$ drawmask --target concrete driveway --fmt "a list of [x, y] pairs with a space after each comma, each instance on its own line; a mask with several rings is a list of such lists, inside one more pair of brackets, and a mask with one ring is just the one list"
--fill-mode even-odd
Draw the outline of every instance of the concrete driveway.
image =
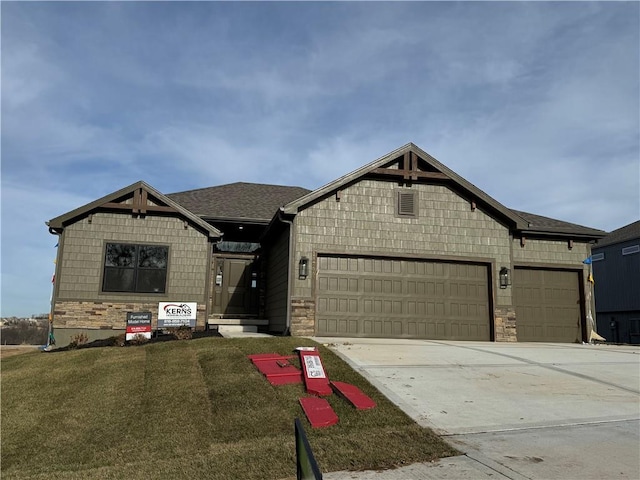
[[544, 479], [640, 479], [640, 347], [566, 344], [462, 342], [405, 340], [315, 338], [329, 346], [421, 425], [432, 428], [464, 453], [464, 468], [428, 472], [411, 478], [474, 478], [473, 468], [477, 469], [477, 478]]

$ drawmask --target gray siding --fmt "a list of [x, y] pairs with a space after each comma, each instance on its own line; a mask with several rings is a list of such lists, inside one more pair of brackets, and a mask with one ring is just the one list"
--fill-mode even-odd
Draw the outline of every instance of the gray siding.
[[289, 254], [289, 227], [286, 226], [268, 250], [266, 270], [267, 285], [265, 303], [265, 313], [270, 322], [269, 327], [270, 331], [277, 332], [284, 332], [287, 327], [287, 297]]
[[604, 259], [593, 263], [595, 282], [596, 308], [598, 312], [611, 312], [640, 311], [640, 252], [622, 256], [622, 248], [640, 244], [640, 238], [598, 248], [593, 247], [593, 253], [604, 253]]
[[520, 243], [520, 239], [513, 239], [513, 260], [515, 264], [554, 264], [568, 266], [572, 266], [578, 269], [584, 268], [585, 272], [588, 273], [588, 267], [582, 263], [590, 254], [590, 243], [574, 241], [572, 248], [569, 248], [569, 244], [567, 240], [557, 240], [535, 239], [526, 238], [524, 248]]
[[[363, 180], [341, 191], [340, 201], [331, 196], [298, 213], [296, 220], [295, 256], [290, 260], [295, 264], [302, 255], [312, 258], [319, 252], [332, 253], [381, 254], [393, 256], [442, 257], [465, 259], [493, 260], [495, 270], [491, 277], [497, 279], [500, 266], [510, 265], [510, 238], [508, 229], [479, 208], [472, 210], [469, 202], [444, 185], [414, 184], [412, 188], [419, 193], [419, 216], [415, 218], [398, 218], [395, 214], [395, 194], [398, 183], [372, 180]], [[314, 280], [312, 276], [305, 280], [294, 279], [294, 297], [305, 298], [312, 297]], [[510, 291], [495, 289], [499, 304], [511, 305]]]
[[[210, 244], [206, 236], [190, 226], [185, 229], [183, 220], [177, 218], [150, 216], [135, 218], [128, 214], [104, 213], [94, 213], [91, 218], [85, 218], [65, 228], [61, 245], [63, 249], [56, 279], [56, 300], [79, 300], [113, 302], [177, 301], [206, 302], [206, 284]], [[169, 246], [170, 252], [166, 293], [162, 295], [142, 295], [101, 293], [105, 242], [125, 242], [143, 244], [160, 244]]]

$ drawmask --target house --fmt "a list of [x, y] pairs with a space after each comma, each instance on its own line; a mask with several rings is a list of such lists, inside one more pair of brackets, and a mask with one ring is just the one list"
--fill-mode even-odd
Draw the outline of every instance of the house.
[[640, 220], [613, 231], [595, 244], [592, 249], [592, 264], [595, 281], [596, 319], [598, 332], [610, 342], [621, 343], [640, 344]]
[[142, 181], [47, 222], [51, 233], [61, 236], [52, 309], [56, 331], [82, 328], [94, 335], [106, 336], [125, 329], [127, 312], [150, 311], [154, 327], [165, 325], [159, 317], [168, 304], [192, 306], [191, 324], [199, 329], [256, 326], [277, 334], [422, 338], [463, 340], [580, 342], [589, 339], [588, 267], [581, 262], [591, 254], [591, 244], [605, 235], [603, 231], [509, 209], [411, 143], [406, 145], [314, 191], [293, 187], [240, 183], [164, 195]]

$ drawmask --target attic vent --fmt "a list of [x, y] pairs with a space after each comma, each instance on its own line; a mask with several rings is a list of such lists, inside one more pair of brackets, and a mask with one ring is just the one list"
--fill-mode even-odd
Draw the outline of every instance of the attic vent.
[[398, 216], [403, 216], [416, 217], [418, 214], [418, 199], [416, 191], [405, 190], [401, 190], [397, 192], [397, 205], [396, 212]]

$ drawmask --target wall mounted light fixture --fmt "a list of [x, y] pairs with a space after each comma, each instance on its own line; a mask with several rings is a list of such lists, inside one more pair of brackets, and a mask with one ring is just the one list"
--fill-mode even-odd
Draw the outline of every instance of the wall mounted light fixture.
[[304, 280], [306, 279], [308, 275], [309, 265], [309, 260], [308, 258], [304, 256], [300, 258], [299, 263], [299, 279]]
[[499, 278], [500, 288], [502, 289], [506, 289], [508, 285], [509, 287], [511, 284], [511, 273], [509, 268], [505, 267], [501, 267], [499, 274]]

